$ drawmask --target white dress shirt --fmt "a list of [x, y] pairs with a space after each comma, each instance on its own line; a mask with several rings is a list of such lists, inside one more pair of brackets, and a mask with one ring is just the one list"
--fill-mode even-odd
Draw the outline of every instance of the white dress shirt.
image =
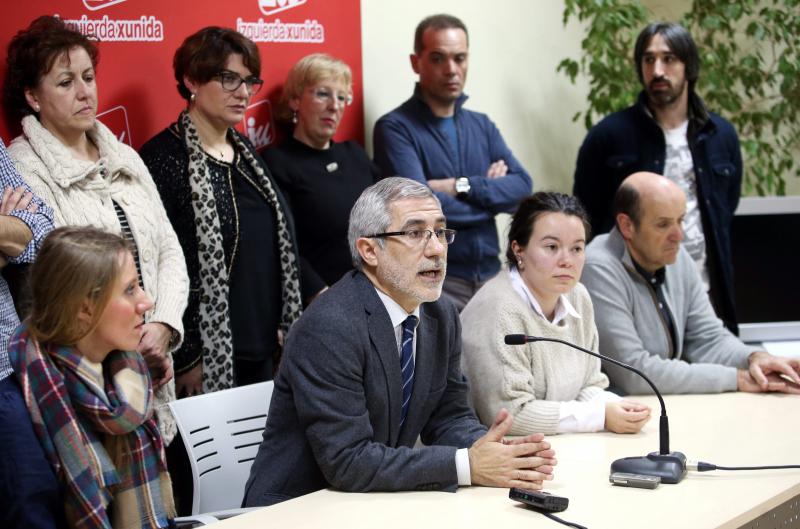
[[[376, 291], [387, 311], [394, 329], [399, 357], [401, 353], [402, 335], [402, 323], [411, 315], [416, 316], [421, 324], [419, 306], [417, 306], [413, 312], [409, 313], [393, 299], [376, 287]], [[461, 448], [456, 451], [455, 460], [459, 486], [464, 486], [471, 485], [471, 477], [468, 452], [468, 448]], [[416, 362], [417, 331], [415, 330], [412, 346], [412, 355]]]

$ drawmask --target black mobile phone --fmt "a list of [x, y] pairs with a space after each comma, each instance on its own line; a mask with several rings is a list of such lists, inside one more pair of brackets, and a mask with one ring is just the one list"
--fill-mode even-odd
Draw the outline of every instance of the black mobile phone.
[[560, 512], [567, 509], [569, 502], [568, 498], [553, 495], [547, 492], [526, 490], [518, 488], [511, 488], [509, 492], [509, 498], [513, 500], [518, 501], [534, 508], [551, 512]]
[[609, 480], [612, 484], [622, 486], [639, 488], [654, 489], [660, 484], [662, 478], [655, 476], [619, 472], [615, 472], [610, 475]]

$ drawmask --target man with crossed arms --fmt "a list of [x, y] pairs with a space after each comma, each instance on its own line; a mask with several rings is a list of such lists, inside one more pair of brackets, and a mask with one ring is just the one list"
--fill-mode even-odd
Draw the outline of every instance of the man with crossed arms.
[[499, 130], [487, 115], [464, 108], [467, 97], [463, 92], [469, 61], [469, 45], [467, 29], [462, 21], [452, 15], [438, 14], [426, 18], [417, 25], [411, 64], [419, 79], [412, 97], [400, 106], [379, 119], [374, 128], [374, 157], [384, 176], [398, 175], [414, 179], [429, 186], [440, 200], [449, 225], [459, 231], [459, 236], [450, 249], [449, 261], [450, 271], [443, 285], [443, 293], [461, 310], [480, 287], [500, 271], [498, 235], [495, 220], [497, 213], [513, 213], [520, 200], [531, 193], [531, 178], [507, 146]]

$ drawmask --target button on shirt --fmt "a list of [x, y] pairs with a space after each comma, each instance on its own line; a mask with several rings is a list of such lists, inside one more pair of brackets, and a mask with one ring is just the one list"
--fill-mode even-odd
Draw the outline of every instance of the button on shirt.
[[[411, 315], [415, 315], [419, 320], [420, 314], [420, 310], [419, 306], [411, 313], [407, 313], [396, 301], [386, 294], [376, 288], [376, 291], [387, 311], [394, 330], [397, 346], [398, 358], [401, 354], [402, 334], [402, 323]], [[471, 485], [471, 477], [468, 452], [468, 448], [461, 448], [456, 451], [455, 461], [456, 465], [459, 486], [464, 486]], [[418, 331], [421, 324], [417, 324], [417, 330], [414, 334], [412, 355], [416, 363], [416, 350]]]

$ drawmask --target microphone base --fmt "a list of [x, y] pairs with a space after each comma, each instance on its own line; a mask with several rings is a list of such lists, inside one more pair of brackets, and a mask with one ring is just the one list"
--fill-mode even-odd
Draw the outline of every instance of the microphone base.
[[664, 455], [654, 452], [644, 456], [623, 458], [615, 461], [611, 464], [611, 472], [621, 472], [660, 477], [662, 482], [668, 484], [675, 484], [680, 482], [686, 474], [686, 458], [684, 454], [679, 452], [672, 452]]

